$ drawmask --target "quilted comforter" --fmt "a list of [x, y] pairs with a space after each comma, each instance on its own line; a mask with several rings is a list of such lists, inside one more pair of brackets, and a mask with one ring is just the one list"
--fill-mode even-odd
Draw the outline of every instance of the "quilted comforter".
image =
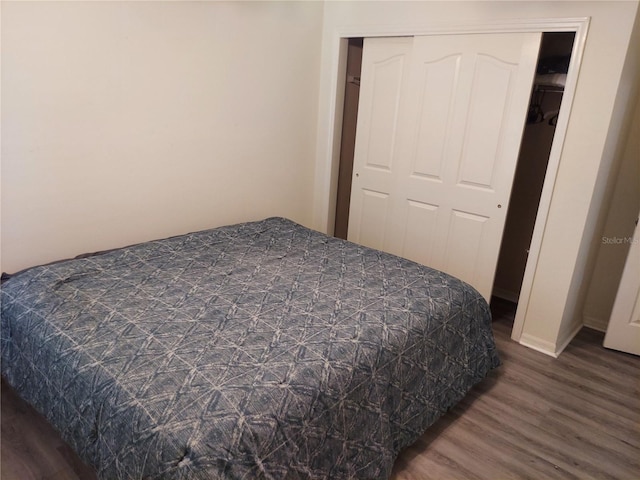
[[385, 253], [320, 234], [279, 217], [136, 245], [98, 255], [30, 269], [9, 278], [2, 286], [2, 374], [21, 396], [40, 411], [102, 479], [205, 479], [228, 478], [303, 479], [388, 478], [398, 451], [410, 444], [498, 363], [487, 304], [474, 289], [449, 275]]

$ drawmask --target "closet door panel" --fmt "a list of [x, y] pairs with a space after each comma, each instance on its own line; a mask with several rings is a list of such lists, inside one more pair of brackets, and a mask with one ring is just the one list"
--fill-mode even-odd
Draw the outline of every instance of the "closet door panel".
[[[384, 89], [376, 90], [375, 57], [397, 39], [375, 39], [377, 43], [364, 42], [361, 82], [361, 107], [364, 113], [359, 114], [353, 184], [355, 192], [365, 188], [388, 194], [386, 206], [377, 216], [372, 212], [366, 217], [385, 233], [375, 233], [381, 249], [412, 259], [455, 275], [473, 285], [486, 299], [490, 298], [505, 217], [534, 75], [541, 33], [437, 35], [403, 39], [403, 54], [396, 41], [393, 55], [386, 54], [398, 64], [402, 55], [402, 75], [396, 74]], [[376, 156], [369, 148], [371, 134], [381, 143], [379, 150], [390, 160], [384, 164], [384, 184], [371, 172]], [[349, 240], [367, 244], [368, 240], [361, 225], [349, 226]], [[385, 128], [393, 131], [376, 131], [371, 120], [385, 105]], [[382, 176], [382, 161], [375, 161], [378, 177]], [[387, 90], [386, 99], [376, 98]], [[360, 195], [354, 194], [351, 205]]]
[[464, 140], [459, 172], [458, 183], [493, 190], [493, 180], [502, 139], [505, 133], [504, 124], [506, 120], [504, 113], [508, 108], [508, 104], [513, 94], [514, 83], [513, 81], [518, 65], [501, 61], [485, 55], [479, 54], [475, 58], [471, 84], [468, 88], [471, 94], [469, 104], [466, 108], [465, 130], [462, 134]]
[[479, 263], [481, 256], [480, 250], [485, 242], [485, 238], [489, 233], [488, 226], [491, 218], [484, 216], [453, 209], [450, 214], [448, 231], [446, 235], [447, 239], [444, 243], [444, 254], [445, 260], [440, 269], [445, 271], [474, 285], [481, 280], [484, 273], [481, 269]]
[[389, 210], [389, 194], [363, 188], [359, 192], [361, 206], [358, 217], [353, 219], [357, 224], [357, 228], [360, 233], [361, 244], [372, 248], [385, 250], [386, 222]]
[[417, 130], [414, 149], [411, 153], [413, 160], [413, 168], [411, 174], [418, 177], [424, 177], [434, 180], [441, 181], [443, 167], [446, 157], [445, 150], [452, 117], [455, 95], [461, 62], [461, 55], [451, 55], [443, 58], [425, 62], [416, 69], [416, 76], [415, 83], [420, 89], [420, 95], [416, 100], [419, 109], [418, 120], [414, 125]]
[[396, 183], [398, 158], [398, 146], [404, 130], [401, 123], [406, 115], [406, 105], [407, 85], [413, 39], [409, 37], [397, 38], [368, 38], [364, 40], [361, 82], [350, 207], [348, 239], [364, 245], [399, 254], [399, 237], [391, 233], [395, 227], [391, 213], [398, 196]]
[[395, 55], [389, 58], [373, 63], [371, 75], [373, 85], [366, 93], [377, 100], [370, 103], [371, 108], [366, 117], [371, 126], [367, 129], [366, 146], [366, 166], [370, 168], [380, 168], [384, 170], [391, 170], [393, 157], [393, 152], [399, 112], [404, 63], [405, 59], [404, 55]]
[[408, 218], [405, 225], [404, 240], [402, 247], [401, 255], [409, 259], [425, 265], [433, 265], [436, 235], [435, 237], [439, 207], [435, 205], [412, 200], [408, 200], [406, 205]]
[[[494, 34], [450, 35], [415, 37], [412, 54], [409, 87], [415, 92], [413, 98], [427, 100], [441, 94], [439, 101], [409, 103], [406, 124], [413, 134], [403, 138], [408, 143], [397, 148], [403, 152], [413, 149], [426, 155], [434, 155], [435, 149], [423, 149], [423, 131], [435, 131], [439, 122], [439, 139], [430, 143], [442, 148], [440, 173], [436, 183], [435, 178], [417, 175], [409, 167], [398, 183], [409, 199], [438, 206], [430, 265], [452, 274], [471, 284], [488, 299], [490, 298], [507, 208], [533, 81], [541, 35], [535, 34]], [[449, 86], [440, 85], [437, 91], [424, 96], [423, 90], [433, 88], [428, 74], [435, 65], [444, 65], [448, 62], [450, 66]], [[393, 216], [403, 216], [410, 221], [403, 211]]]

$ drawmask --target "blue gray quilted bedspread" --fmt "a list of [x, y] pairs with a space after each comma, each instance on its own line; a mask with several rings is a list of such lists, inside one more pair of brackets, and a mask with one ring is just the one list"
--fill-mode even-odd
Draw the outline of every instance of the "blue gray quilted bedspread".
[[279, 217], [136, 245], [98, 255], [30, 269], [11, 277], [2, 286], [2, 374], [21, 396], [40, 411], [102, 479], [303, 479], [388, 478], [399, 450], [415, 441], [433, 422], [499, 364], [486, 302], [473, 288], [449, 275], [385, 253], [320, 234]]

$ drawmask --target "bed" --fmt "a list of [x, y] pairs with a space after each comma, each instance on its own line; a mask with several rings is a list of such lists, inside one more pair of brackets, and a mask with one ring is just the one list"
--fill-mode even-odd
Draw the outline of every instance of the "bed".
[[488, 305], [474, 289], [454, 277], [401, 258], [318, 233], [281, 217], [212, 229], [33, 268], [11, 276], [2, 283], [2, 375], [24, 399], [40, 411], [102, 479], [308, 479], [388, 478], [398, 452], [416, 440], [425, 430], [500, 363], [493, 338]]

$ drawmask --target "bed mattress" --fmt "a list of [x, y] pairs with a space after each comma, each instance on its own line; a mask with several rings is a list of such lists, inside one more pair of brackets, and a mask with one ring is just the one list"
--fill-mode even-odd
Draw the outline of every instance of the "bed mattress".
[[446, 274], [397, 257], [318, 233], [283, 218], [271, 218], [137, 245], [89, 257], [32, 268], [12, 276], [2, 284], [2, 374], [20, 395], [40, 411], [102, 479], [205, 479], [232, 478], [299, 479], [388, 478], [397, 454], [499, 364], [492, 333], [488, 305], [472, 287]]

